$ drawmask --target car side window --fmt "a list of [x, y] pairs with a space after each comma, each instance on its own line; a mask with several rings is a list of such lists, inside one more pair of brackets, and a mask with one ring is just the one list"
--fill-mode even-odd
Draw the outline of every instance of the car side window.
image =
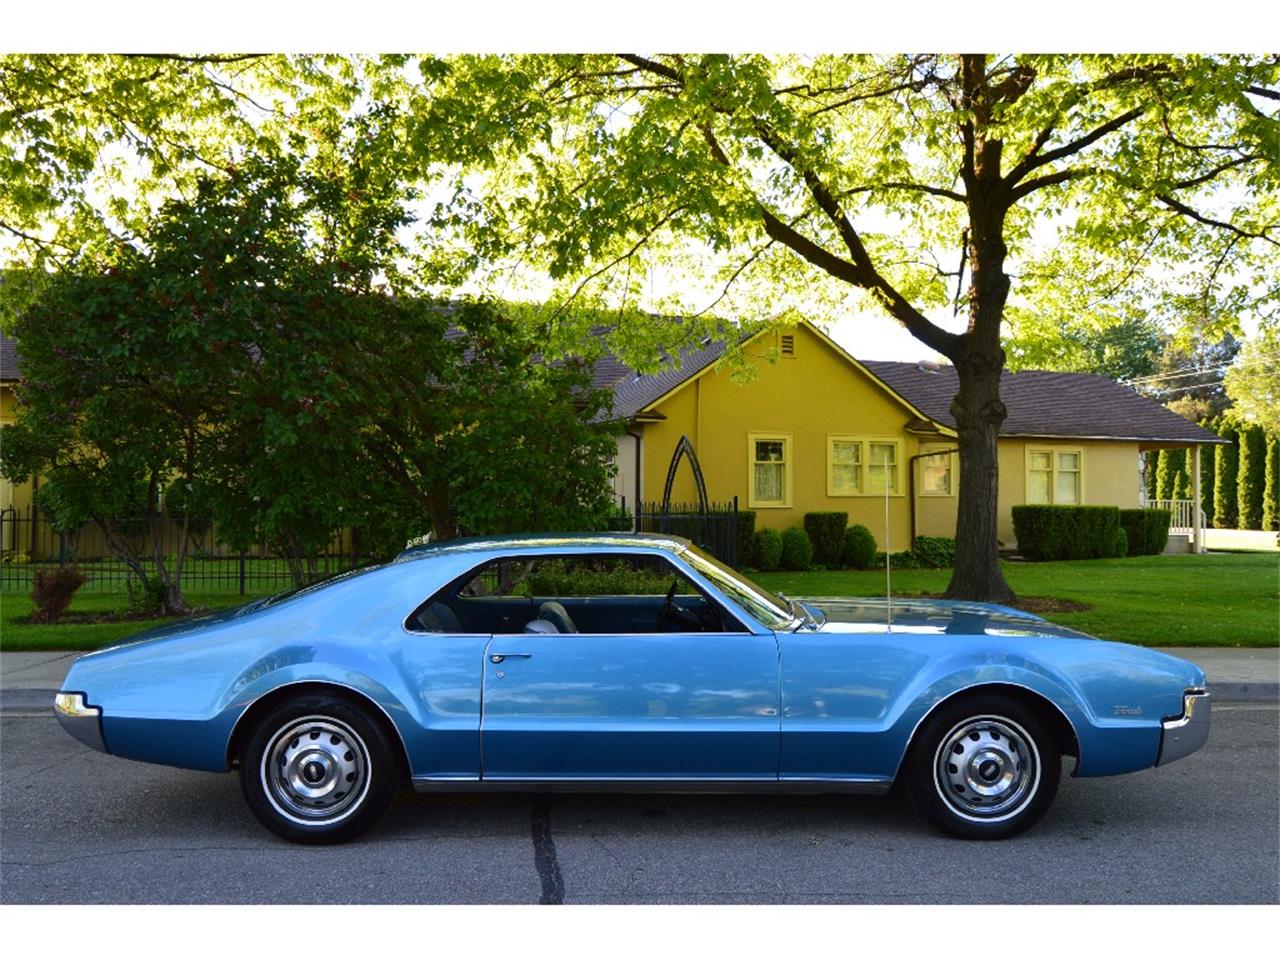
[[451, 583], [419, 607], [408, 621], [409, 626], [425, 632], [460, 633], [522, 633], [636, 634], [684, 632], [746, 632], [742, 625], [665, 557], [649, 554], [575, 554], [556, 556], [513, 556], [488, 561]]

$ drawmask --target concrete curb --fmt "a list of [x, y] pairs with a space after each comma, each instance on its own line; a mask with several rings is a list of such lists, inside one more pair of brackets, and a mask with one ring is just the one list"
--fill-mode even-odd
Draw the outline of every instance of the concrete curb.
[[[57, 690], [40, 688], [6, 689], [0, 688], [0, 716], [26, 715], [46, 713], [52, 717], [52, 702]], [[1207, 685], [1216, 703], [1232, 703], [1243, 702], [1264, 703], [1280, 701], [1280, 683], [1256, 682], [1220, 682]]]

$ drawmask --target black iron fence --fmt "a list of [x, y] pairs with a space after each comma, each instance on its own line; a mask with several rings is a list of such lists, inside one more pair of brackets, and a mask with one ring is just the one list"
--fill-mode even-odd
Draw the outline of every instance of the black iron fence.
[[[663, 505], [655, 501], [638, 503], [636, 513], [636, 531], [672, 534], [685, 537], [730, 566], [739, 565], [739, 523], [738, 497], [734, 497], [731, 502], [709, 503], [705, 511], [697, 504], [683, 503]], [[749, 544], [741, 546], [744, 551], [749, 550]]]
[[[125, 590], [136, 579], [132, 569], [113, 555], [101, 528], [91, 523], [71, 532], [57, 532], [49, 521], [32, 508], [0, 510], [0, 592], [24, 592], [29, 590], [37, 572], [71, 562], [87, 577], [83, 592]], [[219, 542], [216, 529], [206, 528], [188, 532], [188, 550], [181, 579], [184, 591], [260, 594], [286, 589], [295, 584], [295, 568], [300, 567], [303, 578], [308, 582], [368, 562], [359, 555], [350, 530], [336, 530], [326, 552], [291, 562], [264, 544], [240, 553]], [[161, 552], [171, 571], [183, 537], [182, 524], [167, 520], [161, 532]], [[143, 523], [125, 529], [134, 549], [143, 557], [150, 558], [153, 552], [150, 532]], [[142, 567], [153, 574], [155, 562], [148, 558]]]

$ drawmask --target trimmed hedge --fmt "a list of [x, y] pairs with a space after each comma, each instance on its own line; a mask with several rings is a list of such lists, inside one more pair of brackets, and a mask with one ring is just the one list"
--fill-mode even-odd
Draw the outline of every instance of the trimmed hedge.
[[1102, 558], [1113, 556], [1117, 541], [1116, 530], [1120, 528], [1119, 507], [1111, 506], [1016, 505], [1011, 510], [1019, 553], [1026, 559], [1036, 561]]
[[917, 536], [914, 542], [913, 551], [921, 566], [931, 568], [949, 568], [954, 566], [956, 545], [954, 538]]
[[816, 562], [828, 567], [835, 567], [840, 561], [848, 518], [847, 512], [806, 512], [803, 517], [803, 527], [813, 545], [813, 557]]
[[1121, 509], [1119, 517], [1120, 523], [1127, 536], [1127, 556], [1156, 555], [1162, 554], [1167, 545], [1171, 516], [1170, 511], [1161, 509]]
[[756, 511], [750, 510], [738, 510], [737, 515], [736, 543], [739, 562], [746, 564], [748, 558], [753, 556], [755, 540]]
[[774, 529], [766, 528], [756, 532], [754, 539], [753, 564], [757, 569], [768, 572], [778, 570], [783, 550], [783, 541], [781, 533]]
[[1128, 537], [1126, 531], [1123, 527], [1117, 527], [1114, 537], [1111, 556], [1116, 558], [1128, 556]]
[[812, 566], [814, 553], [813, 545], [809, 536], [803, 528], [797, 525], [785, 529], [781, 535], [782, 545], [780, 564], [783, 570], [799, 571], [806, 570]]
[[844, 532], [840, 563], [843, 568], [868, 569], [875, 565], [878, 549], [873, 535], [865, 525], [855, 524], [848, 527]]

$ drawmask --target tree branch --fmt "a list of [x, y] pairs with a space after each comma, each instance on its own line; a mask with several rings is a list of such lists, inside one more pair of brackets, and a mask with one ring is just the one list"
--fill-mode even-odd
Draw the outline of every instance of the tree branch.
[[1275, 240], [1268, 236], [1267, 232], [1272, 227], [1266, 227], [1257, 232], [1245, 230], [1229, 222], [1214, 219], [1202, 214], [1185, 204], [1166, 194], [1156, 194], [1157, 199], [1166, 206], [1185, 216], [1204, 224], [1227, 230], [1244, 238], [1253, 239], [1261, 239], [1280, 248], [1280, 241]]
[[962, 203], [966, 203], [967, 199], [965, 195], [949, 189], [910, 182], [901, 182], [895, 181], [850, 188], [840, 192], [839, 196], [846, 196], [861, 193], [867, 193], [879, 190], [900, 190], [925, 193], [946, 198]]
[[1041, 188], [1071, 181], [1098, 172], [1093, 168], [1070, 168], [1051, 174], [1035, 177], [1020, 184], [1013, 189], [1010, 196], [1014, 202]]
[[1004, 180], [1008, 186], [1016, 185], [1028, 172], [1078, 152], [1110, 133], [1121, 128], [1145, 112], [1145, 107], [1135, 107], [1097, 127], [1087, 134], [1067, 143], [1061, 147], [1042, 153], [1038, 151], [1052, 134], [1052, 125], [1041, 131], [1032, 147], [1022, 159], [1010, 172]]

